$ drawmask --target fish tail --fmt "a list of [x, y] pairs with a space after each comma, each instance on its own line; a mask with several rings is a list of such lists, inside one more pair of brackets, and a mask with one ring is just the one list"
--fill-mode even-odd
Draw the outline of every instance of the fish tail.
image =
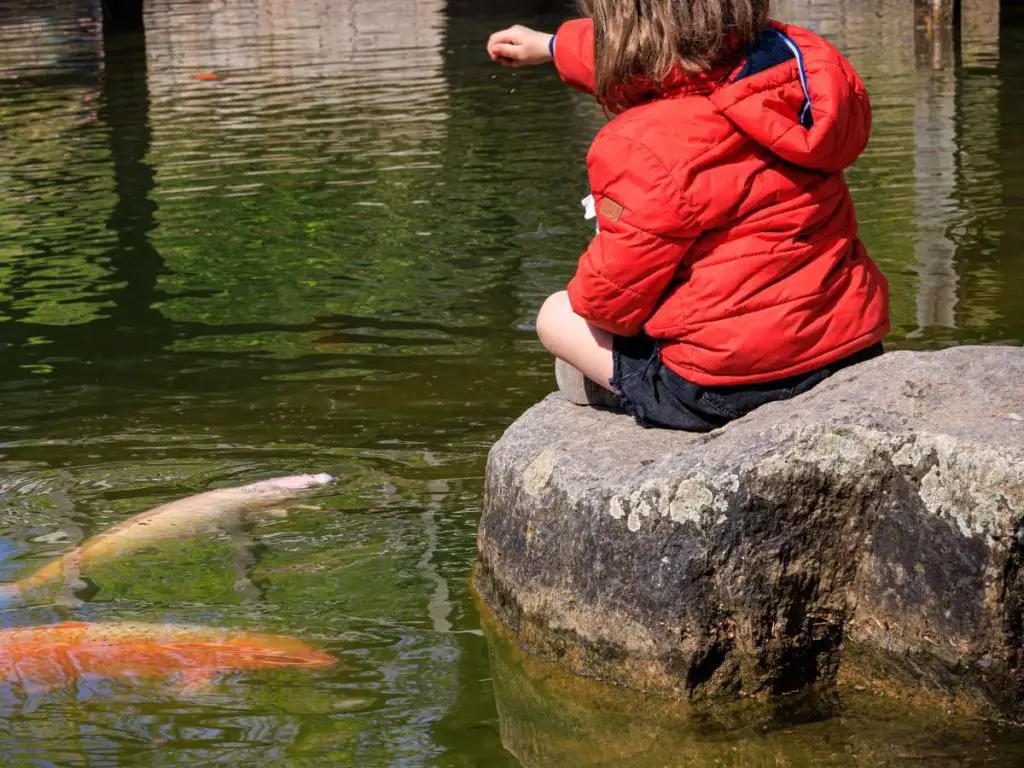
[[4, 590], [13, 592], [21, 596], [34, 591], [47, 584], [63, 577], [65, 566], [66, 554], [49, 563], [31, 575], [12, 584], [0, 587], [0, 591]]

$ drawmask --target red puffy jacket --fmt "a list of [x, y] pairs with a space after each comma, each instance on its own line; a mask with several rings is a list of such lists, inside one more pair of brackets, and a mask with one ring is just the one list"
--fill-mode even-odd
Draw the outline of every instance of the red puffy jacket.
[[[598, 213], [599, 228], [567, 289], [574, 312], [615, 335], [632, 336], [642, 331], [658, 341], [663, 362], [680, 375], [702, 386], [752, 384], [809, 372], [880, 341], [889, 332], [888, 284], [859, 241], [853, 203], [842, 172], [863, 152], [870, 132], [870, 105], [862, 83], [853, 68], [832, 45], [804, 28], [771, 22], [746, 59], [733, 69], [690, 75], [677, 71], [649, 100], [618, 115], [597, 134], [588, 156], [589, 177]], [[585, 19], [566, 22], [556, 34], [555, 64], [563, 80], [576, 88], [594, 93], [593, 23]]]

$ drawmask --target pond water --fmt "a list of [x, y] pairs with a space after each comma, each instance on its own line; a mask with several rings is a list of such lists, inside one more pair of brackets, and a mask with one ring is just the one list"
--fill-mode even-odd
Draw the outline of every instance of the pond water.
[[[0, 581], [13, 581], [111, 524], [157, 504], [204, 490], [292, 472], [332, 472], [340, 481], [310, 509], [253, 521], [244, 529], [160, 546], [93, 570], [88, 595], [66, 588], [0, 612], [3, 627], [69, 620], [178, 622], [244, 628], [301, 637], [339, 658], [331, 669], [233, 672], [202, 691], [174, 684], [108, 683], [26, 694], [0, 685], [0, 757], [4, 766], [361, 765], [772, 765], [1022, 765], [1013, 736], [981, 724], [905, 720], [890, 705], [760, 721], [756, 732], [717, 727], [691, 738], [633, 705], [567, 679], [544, 690], [560, 673], [511, 656], [498, 631], [484, 630], [469, 589], [486, 451], [509, 422], [552, 388], [551, 364], [532, 334], [533, 315], [546, 294], [563, 287], [589, 234], [579, 201], [587, 193], [583, 155], [604, 118], [589, 100], [562, 87], [550, 69], [507, 72], [488, 63], [482, 49], [488, 32], [513, 20], [556, 21], [479, 10], [491, 4], [433, 0], [147, 0], [147, 39], [101, 40], [98, 2], [0, 0]], [[892, 281], [895, 348], [932, 348], [961, 343], [1024, 344], [1024, 31], [976, 16], [958, 50], [944, 35], [915, 32], [909, 6], [889, 0], [785, 0], [775, 15], [809, 24], [834, 40], [864, 73], [877, 111], [873, 145], [849, 175], [868, 248]]]

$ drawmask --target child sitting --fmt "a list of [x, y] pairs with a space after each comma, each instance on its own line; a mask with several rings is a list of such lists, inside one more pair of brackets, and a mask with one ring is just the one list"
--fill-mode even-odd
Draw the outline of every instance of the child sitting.
[[567, 289], [546, 299], [536, 320], [539, 338], [556, 359], [560, 385], [575, 402], [599, 403], [603, 394], [632, 414], [641, 425], [711, 431], [765, 403], [802, 394], [839, 369], [879, 355], [889, 326], [888, 285], [858, 238], [853, 203], [842, 172], [863, 152], [870, 133], [870, 105], [862, 82], [848, 61], [830, 44], [809, 30], [768, 20], [768, 0], [582, 0], [583, 19], [568, 21], [553, 36], [517, 26], [493, 34], [487, 46], [492, 59], [512, 66], [553, 61], [564, 82], [594, 95], [613, 119], [595, 136], [587, 161], [599, 228]]

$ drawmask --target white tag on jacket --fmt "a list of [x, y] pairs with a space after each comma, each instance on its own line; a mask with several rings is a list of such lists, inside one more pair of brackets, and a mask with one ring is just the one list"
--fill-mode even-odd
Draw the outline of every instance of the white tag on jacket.
[[[584, 198], [581, 202], [585, 210], [585, 220], [597, 219], [596, 203], [593, 195], [592, 194]], [[595, 231], [599, 233], [599, 225], [597, 221], [595, 221]]]

